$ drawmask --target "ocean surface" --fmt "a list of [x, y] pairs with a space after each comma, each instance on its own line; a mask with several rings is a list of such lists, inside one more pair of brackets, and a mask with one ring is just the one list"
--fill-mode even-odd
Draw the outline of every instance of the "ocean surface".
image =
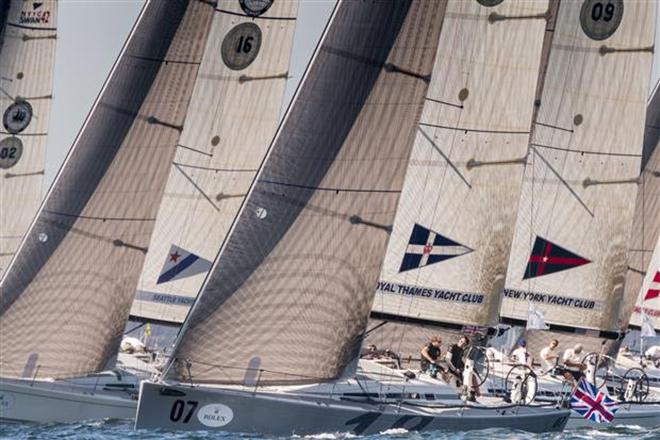
[[[112, 439], [218, 439], [225, 440], [242, 439], [248, 440], [275, 439], [272, 437], [265, 437], [201, 431], [197, 432], [170, 432], [154, 430], [134, 431], [130, 421], [104, 421], [102, 422], [66, 424], [32, 425], [0, 425], [0, 439], [60, 439], [83, 440]], [[606, 439], [643, 440], [660, 439], [660, 427], [650, 430], [632, 426], [616, 426], [603, 429], [593, 429], [589, 428], [568, 430], [560, 434], [534, 434], [503, 429], [464, 432], [443, 432], [411, 433], [404, 430], [393, 430], [376, 435], [366, 436], [359, 436], [337, 433], [329, 433], [303, 437], [307, 439], [326, 440], [360, 439], [369, 440], [508, 440], [579, 440]], [[302, 437], [288, 437], [298, 439]]]

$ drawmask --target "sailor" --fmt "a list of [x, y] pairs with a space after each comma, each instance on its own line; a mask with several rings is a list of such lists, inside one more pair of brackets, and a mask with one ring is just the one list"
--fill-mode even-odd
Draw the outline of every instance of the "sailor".
[[457, 343], [450, 346], [446, 355], [446, 360], [448, 364], [450, 372], [459, 378], [459, 380], [462, 380], [462, 373], [465, 367], [464, 358], [465, 351], [469, 344], [469, 339], [465, 336], [461, 336]]
[[438, 371], [438, 367], [436, 363], [441, 353], [441, 348], [442, 341], [439, 336], [433, 336], [428, 344], [423, 347], [420, 352], [421, 356], [421, 369], [423, 373], [428, 371], [431, 377], [436, 378]]
[[526, 339], [521, 339], [518, 343], [518, 347], [512, 352], [511, 357], [514, 362], [519, 365], [528, 365], [531, 369], [532, 363], [532, 358], [528, 352], [526, 346]]
[[575, 385], [577, 385], [577, 383], [584, 374], [583, 370], [587, 367], [582, 363], [581, 356], [583, 349], [582, 344], [577, 344], [571, 349], [567, 349], [563, 355], [563, 363], [565, 368], [563, 369], [564, 377]]
[[544, 347], [540, 352], [540, 356], [542, 364], [543, 370], [545, 372], [553, 370], [558, 364], [559, 356], [556, 351], [559, 344], [559, 342], [557, 339], [553, 339], [548, 346]]
[[654, 345], [650, 347], [644, 352], [644, 354], [643, 358], [652, 362], [652, 363], [656, 368], [660, 368], [660, 345]]
[[644, 354], [647, 360], [651, 360], [651, 361], [655, 362], [660, 360], [660, 345], [654, 345], [647, 349]]

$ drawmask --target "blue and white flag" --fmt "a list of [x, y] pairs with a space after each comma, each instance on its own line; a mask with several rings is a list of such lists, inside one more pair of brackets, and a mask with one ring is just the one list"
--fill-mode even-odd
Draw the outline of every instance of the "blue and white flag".
[[608, 396], [606, 391], [601, 391], [594, 385], [590, 383], [583, 377], [582, 377], [572, 395], [570, 401], [570, 407], [584, 418], [599, 423], [610, 423], [614, 418], [615, 414], [619, 408], [619, 404]]
[[473, 251], [473, 249], [456, 242], [436, 232], [418, 224], [415, 224], [399, 270], [401, 272], [419, 268], [445, 260], [463, 255]]
[[208, 272], [212, 266], [212, 262], [172, 244], [156, 284], [160, 284], [188, 277], [202, 273]]

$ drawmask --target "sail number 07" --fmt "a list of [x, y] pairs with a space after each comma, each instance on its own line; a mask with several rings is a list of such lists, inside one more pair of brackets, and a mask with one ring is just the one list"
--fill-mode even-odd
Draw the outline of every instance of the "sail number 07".
[[170, 412], [170, 420], [173, 422], [177, 422], [182, 421], [182, 423], [189, 423], [199, 403], [199, 402], [190, 400], [186, 401], [180, 399], [176, 399], [173, 405]]

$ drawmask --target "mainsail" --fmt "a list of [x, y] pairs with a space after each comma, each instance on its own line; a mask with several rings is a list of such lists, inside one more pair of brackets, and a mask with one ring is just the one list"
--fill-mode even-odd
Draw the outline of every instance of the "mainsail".
[[621, 306], [626, 268], [626, 256], [639, 174], [648, 82], [652, 58], [655, 23], [655, 2], [628, 2], [618, 1], [603, 2], [589, 0], [582, 2], [560, 2], [546, 76], [531, 142], [502, 307], [502, 316], [519, 322], [527, 320], [529, 300], [545, 314], [545, 323], [599, 331], [613, 331], [621, 328], [618, 313]]
[[372, 303], [376, 284], [435, 57], [446, 2], [411, 1], [367, 2], [340, 1], [302, 82], [237, 219], [183, 327], [174, 352], [175, 366], [168, 369], [168, 375], [208, 383], [242, 383], [258, 376], [259, 383], [301, 383], [337, 378], [356, 355]]
[[[140, 319], [180, 323], [184, 320], [220, 246], [238, 211], [276, 130], [289, 68], [298, 4], [292, 1], [276, 1], [260, 15], [245, 8], [247, 3], [234, 0], [224, 0], [219, 2], [188, 113], [147, 254], [131, 316]], [[228, 54], [233, 54], [240, 40], [234, 36], [242, 28], [254, 34], [247, 42], [251, 60], [237, 67]]]
[[[448, 4], [432, 77], [420, 121], [374, 303], [372, 317], [395, 321], [449, 323], [461, 325], [494, 326], [499, 318], [500, 293], [503, 289], [528, 144], [546, 20], [549, 14], [547, 1], [515, 2], [459, 1]], [[416, 347], [424, 341], [417, 338]]]
[[648, 285], [644, 278], [653, 270], [654, 246], [660, 236], [660, 147], [660, 93], [657, 85], [648, 105], [639, 190], [637, 196], [632, 232], [629, 244], [628, 259], [628, 268], [622, 312], [622, 319], [634, 328], [640, 328], [642, 322], [641, 307], [648, 309], [646, 313], [647, 319], [651, 319], [656, 328], [660, 328], [660, 307], [654, 306], [655, 302], [642, 300], [645, 296], [644, 287]]
[[49, 119], [52, 100], [53, 75], [57, 34], [57, 0], [34, 2], [20, 0], [3, 0], [0, 4], [0, 112], [4, 122], [0, 130], [0, 222], [0, 279], [12, 259], [42, 200], [42, 184], [49, 127]]
[[96, 102], [0, 286], [0, 376], [5, 377], [43, 377], [66, 378], [99, 371], [116, 355], [170, 168], [215, 10], [211, 2], [199, 0], [152, 1], [147, 2]]

